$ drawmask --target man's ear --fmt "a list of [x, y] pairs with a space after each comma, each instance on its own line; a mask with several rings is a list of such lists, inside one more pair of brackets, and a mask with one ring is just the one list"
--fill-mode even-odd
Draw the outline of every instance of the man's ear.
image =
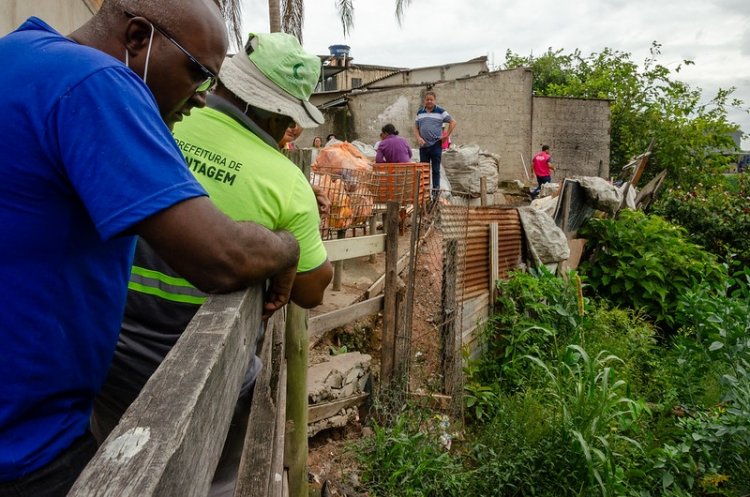
[[125, 39], [124, 43], [130, 60], [134, 60], [138, 59], [139, 54], [146, 52], [150, 43], [154, 29], [152, 24], [144, 18], [140, 17], [135, 17], [128, 20], [125, 31]]

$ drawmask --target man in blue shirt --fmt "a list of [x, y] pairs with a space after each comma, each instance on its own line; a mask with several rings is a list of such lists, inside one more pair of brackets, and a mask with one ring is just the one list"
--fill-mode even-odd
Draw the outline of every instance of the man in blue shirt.
[[205, 92], [211, 88], [227, 50], [227, 36], [220, 10], [212, 0], [107, 0], [90, 21], [66, 38], [37, 18], [30, 18], [20, 28], [0, 40], [0, 57], [10, 69], [0, 74], [0, 146], [5, 153], [0, 161], [0, 303], [0, 496], [64, 496], [96, 448], [87, 426], [93, 401], [106, 375], [119, 332], [136, 235], [143, 237], [170, 265], [197, 287], [209, 293], [234, 291], [272, 276], [272, 289], [264, 310], [271, 313], [287, 301], [296, 268], [298, 245], [288, 232], [275, 233], [253, 223], [236, 223], [216, 209], [189, 171], [168, 127], [205, 103]]
[[[442, 142], [449, 139], [457, 124], [456, 120], [452, 118], [448, 112], [436, 105], [436, 95], [434, 91], [429, 90], [424, 93], [424, 106], [418, 110], [416, 118], [415, 131], [420, 154], [420, 162], [429, 162], [431, 166], [432, 186], [432, 197], [435, 198], [440, 187], [440, 171], [442, 151]], [[444, 137], [442, 127], [443, 123], [448, 123], [448, 128]]]

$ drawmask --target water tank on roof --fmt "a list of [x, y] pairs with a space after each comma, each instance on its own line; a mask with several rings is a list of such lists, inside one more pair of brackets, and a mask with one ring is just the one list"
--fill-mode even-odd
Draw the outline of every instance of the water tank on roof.
[[331, 56], [340, 57], [348, 57], [351, 47], [347, 45], [342, 44], [338, 44], [334, 45], [328, 46]]

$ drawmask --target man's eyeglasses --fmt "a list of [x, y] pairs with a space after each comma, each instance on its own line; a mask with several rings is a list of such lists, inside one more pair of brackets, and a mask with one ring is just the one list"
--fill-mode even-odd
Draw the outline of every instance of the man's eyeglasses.
[[196, 93], [202, 93], [212, 90], [216, 85], [218, 78], [214, 73], [202, 64], [183, 47], [170, 35], [158, 25], [147, 18], [143, 16], [137, 16], [125, 10], [124, 14], [129, 18], [141, 17], [147, 20], [153, 27], [157, 31], [170, 41], [172, 43], [189, 58], [191, 62], [197, 66], [205, 77], [195, 90]]

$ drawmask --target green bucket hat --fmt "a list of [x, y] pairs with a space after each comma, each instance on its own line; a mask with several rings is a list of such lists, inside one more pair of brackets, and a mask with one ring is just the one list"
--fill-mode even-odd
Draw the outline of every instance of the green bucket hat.
[[295, 37], [285, 33], [256, 34], [251, 32], [244, 51], [225, 59], [218, 77], [226, 87], [248, 104], [271, 112], [291, 117], [303, 128], [316, 127], [324, 122], [323, 114], [308, 101], [318, 82], [320, 74], [320, 59], [316, 56], [305, 52]]

